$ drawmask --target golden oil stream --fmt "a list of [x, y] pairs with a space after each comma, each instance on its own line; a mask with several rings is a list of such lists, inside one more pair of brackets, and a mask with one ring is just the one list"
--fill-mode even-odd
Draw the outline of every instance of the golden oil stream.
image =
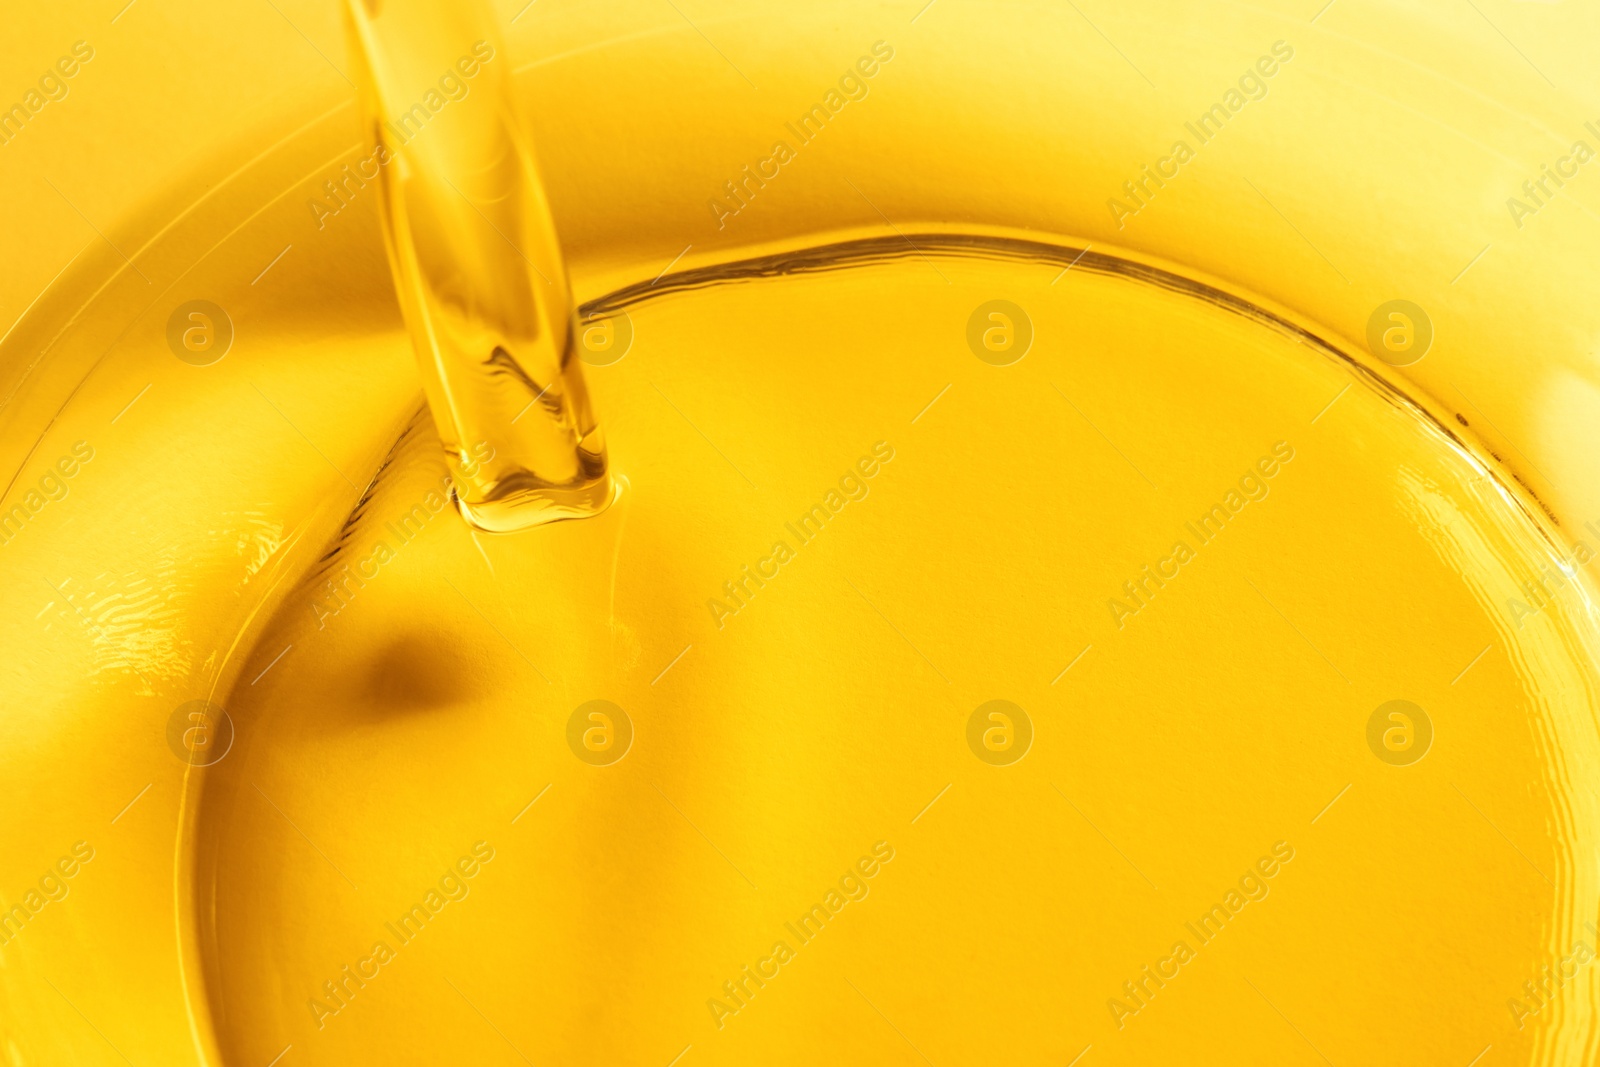
[[610, 502], [604, 436], [593, 415], [575, 348], [574, 313], [566, 271], [525, 126], [520, 120], [496, 20], [483, 0], [346, 0], [352, 54], [373, 151], [364, 161], [379, 172], [379, 202], [387, 251], [431, 409], [447, 455], [461, 513], [478, 528], [504, 533], [547, 521], [595, 514]]

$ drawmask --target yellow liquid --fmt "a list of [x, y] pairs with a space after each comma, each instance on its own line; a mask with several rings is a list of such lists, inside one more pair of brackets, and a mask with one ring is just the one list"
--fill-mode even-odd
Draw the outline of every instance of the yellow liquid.
[[[928, 259], [879, 239], [793, 257], [807, 272], [773, 279], [770, 262], [661, 285], [626, 304], [638, 340], [627, 359], [590, 374], [629, 493], [599, 519], [481, 540], [449, 515], [404, 525], [444, 474], [424, 423], [408, 434], [331, 558], [317, 580], [288, 598], [243, 675], [291, 647], [277, 668], [227, 701], [241, 734], [199, 800], [201, 939], [226, 1062], [255, 1063], [290, 1043], [313, 1062], [665, 1062], [687, 1044], [704, 1063], [911, 1060], [911, 1043], [935, 1063], [1069, 1059], [1089, 1043], [1109, 1062], [1298, 1062], [1311, 1054], [1274, 1006], [1335, 1062], [1416, 1063], [1445, 1041], [1523, 1045], [1589, 1030], [1579, 997], [1515, 1030], [1504, 1002], [1587, 934], [1595, 810], [1574, 754], [1592, 752], [1592, 626], [1564, 604], [1521, 631], [1506, 627], [1498, 601], [1549, 557], [1533, 523], [1439, 425], [1360, 367], [1282, 324], [1100, 256], [1012, 240], [918, 236]], [[998, 292], [1026, 309], [1036, 333], [1030, 352], [1005, 368], [979, 361], [961, 342], [968, 312]], [[1436, 736], [1419, 763], [1391, 766], [1366, 745], [1370, 714], [1395, 698], [1422, 706]], [[1032, 747], [1009, 766], [986, 765], [967, 744], [969, 716], [994, 698], [1015, 702], [1032, 722]], [[631, 719], [633, 743], [618, 762], [594, 767], [570, 743], [569, 718], [597, 698]], [[821, 929], [797, 924], [876, 846], [893, 853]], [[1440, 983], [1429, 955], [1474, 930], [1475, 953]], [[1123, 586], [1163, 560], [1169, 579], [1139, 606]], [[479, 842], [494, 855], [470, 878], [440, 879]], [[1233, 891], [1246, 902], [1220, 929], [1199, 922]], [[819, 530], [799, 522], [837, 489], [844, 502]], [[736, 613], [725, 585], [762, 566]], [[1463, 878], [1463, 850], [1489, 851], [1486, 870]], [[426, 924], [399, 925], [436, 891]], [[1211, 507], [1246, 500], [1219, 530]], [[1455, 687], [1450, 682], [1485, 644], [1494, 647]], [[1158, 990], [1143, 967], [1176, 971]]]
[[[307, 225], [303, 197], [275, 200], [287, 181], [328, 172], [329, 136], [313, 124], [138, 253], [148, 284], [97, 251], [8, 343], [7, 355], [53, 353], [16, 393], [4, 443], [17, 466], [8, 509], [82, 440], [94, 451], [3, 547], [6, 647], [20, 649], [6, 768], [60, 810], [17, 819], [12, 901], [80, 835], [98, 851], [0, 951], [4, 1054], [14, 1063], [716, 1063], [1350, 1063], [1587, 1062], [1596, 1032], [1595, 916], [1596, 635], [1587, 575], [1535, 495], [1442, 406], [1333, 332], [1241, 291], [1097, 240], [980, 226], [832, 231], [680, 263], [622, 246], [588, 276], [580, 322], [629, 322], [632, 348], [588, 375], [613, 471], [630, 489], [595, 518], [485, 537], [447, 507], [448, 442], [428, 410], [372, 210], [356, 197], [260, 287], [250, 277]], [[236, 347], [207, 368], [174, 359], [165, 333], [173, 308], [197, 296], [228, 309]], [[187, 766], [160, 739], [176, 706], [199, 698], [227, 708], [236, 734], [219, 762]]]
[[348, 24], [373, 152], [365, 160], [374, 172], [389, 258], [436, 425], [440, 428], [461, 514], [483, 529], [504, 533], [554, 519], [586, 516], [606, 506], [611, 494], [602, 435], [590, 411], [577, 354], [570, 289], [533, 157], [517, 112], [506, 64], [492, 62], [504, 49], [491, 15], [480, 3], [443, 4], [427, 0], [347, 0]]

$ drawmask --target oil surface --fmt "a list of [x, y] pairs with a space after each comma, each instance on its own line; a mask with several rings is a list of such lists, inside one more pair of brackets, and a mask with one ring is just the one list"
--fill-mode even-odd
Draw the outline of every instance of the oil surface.
[[[8, 820], [2, 900], [35, 912], [0, 942], [0, 1055], [10, 1063], [873, 1062], [1572, 1064], [1595, 1060], [1595, 628], [1590, 594], [1594, 324], [1591, 186], [1578, 182], [1521, 228], [1505, 218], [1504, 198], [1594, 117], [1522, 65], [1536, 61], [1593, 99], [1584, 12], [1532, 4], [1508, 30], [1531, 60], [1467, 11], [1396, 9], [1136, 6], [1118, 12], [956, 4], [751, 10], [715, 4], [524, 7], [523, 116], [537, 131], [581, 300], [632, 347], [588, 371], [626, 495], [599, 518], [498, 538], [471, 532], [447, 507], [443, 448], [471, 460], [474, 435], [422, 414], [430, 384], [397, 309], [372, 184], [344, 183], [371, 153], [340, 71], [337, 5], [272, 4], [218, 16], [179, 1], [124, 8], [74, 82], [3, 151], [15, 214], [0, 375], [6, 509], [29, 513], [0, 549]], [[1120, 228], [1104, 201], [1280, 37], [1297, 53], [1218, 141]], [[751, 202], [704, 203], [881, 42], [897, 57]], [[1398, 374], [1353, 351], [1373, 307], [1400, 294], [1427, 306], [1438, 328], [1435, 356]], [[172, 316], [194, 299], [222, 307], [234, 339], [224, 358], [201, 366], [170, 345]], [[196, 699], [230, 710], [233, 747], [210, 768], [169, 742], [174, 716]], [[241, 39], [250, 47], [229, 101], [196, 76]], [[481, 402], [502, 423], [542, 390], [488, 379]], [[16, 40], [74, 40], [53, 9], [27, 10]], [[480, 234], [515, 276], [543, 253]], [[225, 126], [237, 140], [203, 167], [178, 163]], [[162, 95], [205, 100], [158, 131]], [[1254, 309], [1255, 292], [1299, 311], [1298, 326]], [[999, 250], [1002, 225], [1056, 251]], [[84, 143], [114, 162], [74, 172]]]
[[[1193, 296], [1082, 267], [910, 253], [853, 267], [684, 289], [630, 305], [633, 351], [590, 374], [629, 493], [603, 517], [508, 538], [480, 538], [428, 502], [443, 475], [425, 418], [402, 432], [369, 498], [260, 642], [262, 662], [288, 644], [292, 657], [231, 699], [241, 747], [213, 770], [201, 811], [208, 984], [229, 1062], [255, 1062], [290, 1044], [308, 1061], [667, 1061], [687, 1045], [701, 1062], [1069, 1060], [1088, 1044], [1103, 1061], [1414, 1062], [1445, 1048], [1468, 1059], [1488, 1042], [1527, 1063], [1589, 1039], [1591, 973], [1580, 967], [1555, 1007], [1514, 1018], [1506, 1002], [1592, 937], [1594, 812], [1593, 630], [1576, 600], [1513, 621], [1504, 602], [1552, 561], [1530, 518], [1423, 413], [1303, 339]], [[1025, 312], [1034, 336], [1022, 359], [999, 366], [952, 341], [997, 293]], [[969, 740], [973, 713], [994, 699], [1012, 703], [1000, 728], [1032, 735], [1023, 755]], [[1370, 747], [1369, 719], [1396, 699], [1416, 706], [1382, 725]]]

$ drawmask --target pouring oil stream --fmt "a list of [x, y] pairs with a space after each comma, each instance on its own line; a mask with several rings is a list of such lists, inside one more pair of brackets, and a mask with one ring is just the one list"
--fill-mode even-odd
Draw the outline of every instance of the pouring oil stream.
[[457, 507], [468, 521], [482, 530], [507, 533], [554, 520], [594, 515], [613, 499], [603, 435], [593, 415], [575, 347], [575, 314], [564, 264], [530, 144], [514, 103], [511, 78], [495, 17], [482, 0], [346, 0], [346, 13], [363, 114], [379, 168], [380, 217], [396, 290], [422, 374], [425, 393], [453, 476]]

